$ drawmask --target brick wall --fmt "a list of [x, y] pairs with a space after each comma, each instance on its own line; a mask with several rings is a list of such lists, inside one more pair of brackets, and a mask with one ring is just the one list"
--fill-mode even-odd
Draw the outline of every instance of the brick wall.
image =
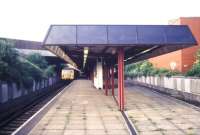
[[167, 54], [159, 56], [149, 59], [149, 60], [154, 66], [155, 67], [160, 68], [164, 68], [171, 69], [171, 66], [169, 65], [173, 65], [171, 64], [176, 63], [175, 71], [176, 70], [180, 71], [182, 70], [181, 67], [182, 67], [181, 64], [182, 66], [181, 59], [181, 51], [177, 51]]
[[198, 46], [192, 47], [185, 49], [182, 50], [182, 72], [185, 72], [189, 70], [192, 66], [196, 60], [195, 56], [197, 51], [200, 47], [200, 21], [200, 17], [198, 18], [180, 18], [180, 21], [182, 25], [188, 25], [190, 28], [198, 43]]

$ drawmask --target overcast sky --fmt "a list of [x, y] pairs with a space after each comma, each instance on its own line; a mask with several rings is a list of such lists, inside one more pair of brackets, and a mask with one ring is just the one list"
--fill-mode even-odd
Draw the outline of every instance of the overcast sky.
[[191, 17], [200, 16], [200, 0], [0, 0], [0, 37], [13, 38], [28, 40], [42, 41], [45, 35], [50, 24], [167, 24], [168, 20], [175, 19], [179, 17]]

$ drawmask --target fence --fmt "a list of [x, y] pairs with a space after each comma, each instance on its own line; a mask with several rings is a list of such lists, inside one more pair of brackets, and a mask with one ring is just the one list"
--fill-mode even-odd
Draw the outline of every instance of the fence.
[[[137, 82], [139, 82], [150, 85], [155, 86], [171, 89], [180, 91], [190, 93], [196, 94], [200, 94], [200, 80], [199, 78], [195, 78], [179, 76], [168, 77], [150, 76], [144, 77], [146, 76], [140, 76], [142, 77], [138, 77], [131, 79]], [[130, 80], [130, 78], [127, 79]]]
[[39, 97], [45, 95], [51, 91], [55, 89], [54, 88], [62, 84], [63, 83], [57, 83], [60, 82], [58, 77], [52, 77], [45, 80], [43, 80], [39, 82], [33, 82], [33, 86], [29, 89], [22, 88], [18, 87], [17, 86], [15, 83], [8, 83], [0, 81], [0, 126], [6, 122], [8, 120], [4, 118], [6, 118], [9, 117], [14, 114], [16, 114], [19, 110], [25, 106], [29, 105], [32, 102]]
[[166, 77], [160, 76], [162, 77], [156, 76], [140, 76], [142, 77], [131, 78], [127, 78], [127, 83], [132, 84], [141, 85], [152, 89], [153, 90], [163, 93], [167, 94], [174, 97], [191, 103], [200, 105], [200, 78], [188, 77], [178, 76]]
[[29, 94], [34, 92], [43, 90], [43, 89], [52, 85], [56, 83], [59, 79], [58, 77], [52, 77], [50, 78], [49, 78], [45, 80], [43, 80], [39, 82], [34, 81], [33, 84], [32, 88], [28, 89], [20, 88], [19, 89], [15, 83], [10, 83], [2, 82], [1, 80], [0, 85], [0, 104], [2, 104], [8, 102], [9, 100], [13, 100]]

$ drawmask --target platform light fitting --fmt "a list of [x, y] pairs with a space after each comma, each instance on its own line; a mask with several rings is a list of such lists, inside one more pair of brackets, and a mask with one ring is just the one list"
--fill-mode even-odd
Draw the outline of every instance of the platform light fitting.
[[87, 56], [88, 55], [84, 54], [84, 58], [87, 58]]
[[111, 52], [113, 55], [116, 54], [116, 49], [114, 47]]
[[89, 48], [88, 47], [84, 47], [83, 54], [84, 52], [83, 56], [84, 60], [83, 63], [83, 67], [85, 67], [86, 61], [88, 56], [89, 50]]
[[88, 47], [84, 47], [84, 54], [86, 54], [87, 55], [89, 51], [89, 48]]

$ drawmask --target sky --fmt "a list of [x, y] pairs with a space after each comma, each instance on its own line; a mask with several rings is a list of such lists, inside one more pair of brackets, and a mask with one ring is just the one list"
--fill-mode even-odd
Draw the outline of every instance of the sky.
[[200, 0], [0, 0], [0, 37], [20, 39], [27, 40], [39, 41], [43, 41], [48, 29], [51, 24], [168, 24], [168, 21], [172, 19], [176, 19], [180, 17], [200, 17]]

